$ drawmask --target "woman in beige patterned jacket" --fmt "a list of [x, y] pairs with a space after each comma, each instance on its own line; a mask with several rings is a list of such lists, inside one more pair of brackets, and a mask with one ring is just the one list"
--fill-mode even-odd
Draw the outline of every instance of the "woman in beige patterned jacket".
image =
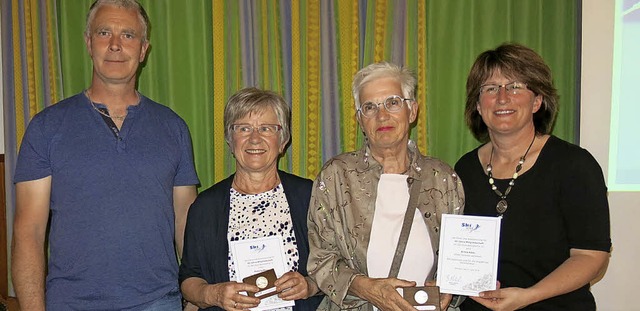
[[[356, 117], [366, 137], [365, 145], [358, 151], [348, 152], [337, 156], [327, 162], [315, 181], [309, 211], [309, 232], [310, 254], [308, 264], [309, 275], [327, 295], [318, 310], [356, 309], [361, 310], [415, 310], [410, 303], [403, 299], [395, 289], [433, 283], [437, 261], [441, 214], [462, 214], [464, 199], [462, 186], [451, 167], [440, 160], [422, 155], [409, 137], [411, 124], [417, 119], [418, 105], [413, 98], [416, 82], [415, 77], [406, 69], [390, 63], [376, 63], [363, 68], [354, 77], [353, 90], [356, 106]], [[388, 277], [410, 195], [411, 184], [419, 186], [418, 204], [411, 227], [406, 249], [397, 279]], [[451, 295], [441, 295], [441, 306], [445, 309], [451, 299]]]

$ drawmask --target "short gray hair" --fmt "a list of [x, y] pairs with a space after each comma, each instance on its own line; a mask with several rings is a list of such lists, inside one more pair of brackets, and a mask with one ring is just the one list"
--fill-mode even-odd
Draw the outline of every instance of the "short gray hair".
[[359, 94], [366, 83], [382, 78], [394, 78], [401, 86], [403, 97], [413, 99], [417, 80], [412, 72], [408, 69], [392, 63], [384, 62], [380, 62], [371, 64], [363, 68], [356, 73], [353, 79], [352, 91], [355, 102], [355, 108], [359, 109], [361, 104], [360, 101]]
[[249, 87], [240, 90], [231, 96], [227, 101], [224, 112], [224, 133], [226, 142], [231, 145], [233, 137], [231, 129], [232, 125], [238, 120], [253, 113], [262, 113], [268, 109], [272, 108], [282, 129], [279, 136], [281, 144], [290, 140], [290, 127], [291, 109], [282, 96], [274, 92], [266, 90], [262, 90], [254, 87]]
[[148, 35], [150, 27], [150, 23], [149, 18], [147, 14], [142, 5], [141, 5], [135, 0], [96, 0], [91, 6], [87, 15], [86, 20], [85, 36], [90, 38], [91, 32], [91, 25], [95, 18], [96, 13], [100, 7], [108, 5], [113, 6], [120, 7], [129, 10], [137, 10], [139, 20], [143, 28], [142, 42], [148, 42]]

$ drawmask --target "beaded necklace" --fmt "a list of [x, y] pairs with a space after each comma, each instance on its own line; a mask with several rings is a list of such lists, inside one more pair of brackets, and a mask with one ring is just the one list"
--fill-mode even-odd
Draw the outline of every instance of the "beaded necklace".
[[536, 137], [534, 133], [534, 136], [524, 155], [520, 158], [517, 166], [510, 182], [509, 183], [507, 188], [504, 193], [500, 192], [494, 182], [492, 175], [492, 160], [494, 149], [492, 144], [490, 159], [489, 163], [487, 165], [486, 169], [490, 184], [491, 188], [500, 199], [496, 206], [496, 210], [500, 216], [507, 210], [508, 204], [506, 200], [508, 195], [513, 187], [524, 162], [528, 153], [534, 142]]

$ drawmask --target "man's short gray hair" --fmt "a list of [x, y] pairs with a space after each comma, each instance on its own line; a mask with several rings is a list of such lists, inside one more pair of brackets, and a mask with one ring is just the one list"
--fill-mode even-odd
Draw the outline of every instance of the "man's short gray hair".
[[143, 7], [137, 1], [133, 0], [96, 0], [91, 6], [87, 15], [86, 20], [85, 36], [90, 38], [91, 32], [91, 25], [95, 18], [96, 13], [100, 7], [107, 5], [119, 7], [126, 9], [137, 10], [139, 20], [143, 28], [142, 38], [142, 42], [148, 42], [148, 35], [150, 27], [149, 17]]

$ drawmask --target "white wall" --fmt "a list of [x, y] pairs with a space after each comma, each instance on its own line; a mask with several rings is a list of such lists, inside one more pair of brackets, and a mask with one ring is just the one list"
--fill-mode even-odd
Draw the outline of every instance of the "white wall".
[[[611, 101], [615, 0], [583, 0], [582, 33], [582, 67], [580, 145], [589, 150], [595, 157], [602, 167], [606, 176], [608, 172], [609, 136]], [[638, 241], [640, 237], [640, 227], [635, 218], [640, 216], [640, 192], [609, 192], [609, 199], [613, 248], [607, 272], [601, 280], [592, 287], [600, 311], [631, 310], [640, 310], [640, 306], [635, 295], [638, 295], [637, 288], [634, 284], [640, 277], [640, 271], [637, 267], [638, 258], [640, 258], [640, 247]]]

